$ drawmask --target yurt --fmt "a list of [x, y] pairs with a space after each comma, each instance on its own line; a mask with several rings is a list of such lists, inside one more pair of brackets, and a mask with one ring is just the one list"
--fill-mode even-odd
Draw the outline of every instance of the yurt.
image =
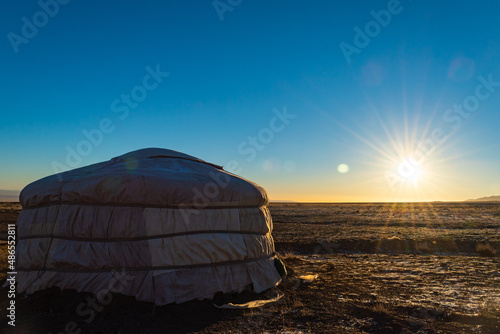
[[31, 183], [22, 190], [20, 197], [22, 208], [17, 225], [18, 240], [16, 260], [17, 278], [17, 291], [30, 293], [50, 287], [90, 292], [102, 298], [116, 292], [160, 305], [197, 299], [211, 298], [218, 292], [237, 292], [250, 287], [257, 293], [277, 285], [282, 278], [275, 265], [275, 251], [272, 236], [272, 220], [267, 207], [268, 199], [265, 190], [258, 185], [226, 171], [221, 167], [173, 150], [149, 148], [128, 153], [110, 160], [50, 176]]

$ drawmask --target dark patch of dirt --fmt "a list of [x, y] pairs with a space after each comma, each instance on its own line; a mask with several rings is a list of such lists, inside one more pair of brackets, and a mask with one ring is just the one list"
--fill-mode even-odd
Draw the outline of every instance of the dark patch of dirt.
[[[21, 210], [21, 205], [17, 202], [0, 202], [0, 246], [2, 243], [2, 241], [7, 241], [7, 234], [8, 224], [15, 224], [18, 216]], [[2, 257], [1, 261], [5, 260]]]
[[[276, 288], [258, 295], [249, 293], [216, 296], [215, 303], [230, 301], [238, 302], [275, 296], [278, 290], [286, 294], [281, 300], [258, 309], [244, 310], [227, 310], [214, 308], [212, 301], [194, 301], [176, 305], [156, 306], [150, 303], [138, 302], [133, 298], [115, 294], [109, 304], [103, 306], [90, 294], [48, 289], [28, 296], [16, 295], [16, 328], [8, 326], [4, 315], [7, 305], [7, 288], [0, 289], [0, 331], [7, 333], [55, 333], [64, 332], [101, 333], [400, 333], [500, 333], [500, 256], [480, 257], [476, 250], [478, 243], [488, 244], [499, 251], [500, 233], [500, 204], [464, 203], [334, 204], [274, 204], [270, 206], [275, 228], [273, 233], [277, 250], [285, 259], [290, 275]], [[19, 207], [0, 206], [0, 231], [6, 231], [7, 224], [14, 222], [19, 212]], [[6, 245], [0, 244], [1, 267], [0, 280], [4, 280], [7, 272]], [[318, 277], [311, 283], [302, 282], [298, 276], [317, 273]]]

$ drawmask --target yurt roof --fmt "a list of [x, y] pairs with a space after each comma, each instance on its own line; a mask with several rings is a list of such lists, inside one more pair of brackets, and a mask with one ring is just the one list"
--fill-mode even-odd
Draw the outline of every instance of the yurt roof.
[[29, 208], [62, 203], [78, 204], [162, 207], [194, 206], [198, 208], [223, 207], [256, 207], [268, 204], [267, 194], [264, 189], [258, 185], [226, 171], [222, 167], [183, 153], [172, 150], [157, 148], [147, 148], [127, 153], [104, 162], [94, 164], [43, 178], [26, 186], [21, 193], [20, 200], [24, 208]]

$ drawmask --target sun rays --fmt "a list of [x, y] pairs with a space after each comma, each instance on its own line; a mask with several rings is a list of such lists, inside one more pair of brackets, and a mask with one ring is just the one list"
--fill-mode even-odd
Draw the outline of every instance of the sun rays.
[[369, 111], [376, 120], [376, 124], [368, 129], [360, 127], [355, 129], [331, 118], [331, 120], [363, 144], [359, 149], [358, 160], [368, 167], [363, 171], [366, 183], [377, 184], [378, 196], [383, 201], [426, 201], [443, 198], [449, 194], [447, 184], [453, 184], [450, 180], [453, 176], [447, 172], [446, 166], [459, 157], [450, 155], [446, 150], [449, 145], [449, 136], [433, 128], [433, 122], [437, 108], [433, 108], [430, 118], [423, 122], [421, 121], [423, 112], [412, 112], [413, 118], [409, 119], [407, 107], [399, 114], [390, 109], [386, 110], [383, 118], [377, 109], [372, 106]]

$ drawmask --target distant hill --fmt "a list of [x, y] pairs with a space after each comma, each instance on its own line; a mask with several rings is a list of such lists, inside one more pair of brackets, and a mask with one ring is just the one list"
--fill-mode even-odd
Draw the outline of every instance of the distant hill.
[[17, 202], [19, 201], [19, 197], [20, 191], [18, 190], [1, 190], [0, 188], [0, 202]]
[[469, 199], [465, 201], [467, 202], [495, 202], [500, 201], [500, 195], [495, 196], [483, 197], [475, 199]]

